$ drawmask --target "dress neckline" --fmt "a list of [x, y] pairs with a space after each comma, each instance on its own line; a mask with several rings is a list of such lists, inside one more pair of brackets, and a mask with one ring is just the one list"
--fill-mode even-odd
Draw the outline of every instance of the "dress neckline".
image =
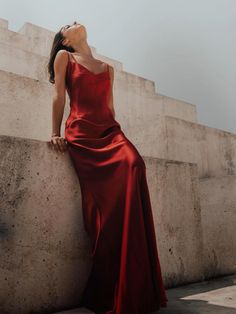
[[96, 76], [99, 75], [103, 74], [108, 72], [109, 68], [108, 64], [106, 62], [106, 70], [101, 72], [95, 73], [90, 70], [83, 65], [77, 61], [73, 54], [69, 52], [70, 56], [71, 55], [74, 60], [74, 62], [86, 70], [90, 73]]

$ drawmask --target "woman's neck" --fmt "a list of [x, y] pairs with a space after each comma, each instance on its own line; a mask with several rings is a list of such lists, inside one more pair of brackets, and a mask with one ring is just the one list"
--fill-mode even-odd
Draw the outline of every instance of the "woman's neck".
[[73, 45], [72, 46], [73, 50], [74, 48], [74, 53], [88, 58], [93, 58], [92, 51], [88, 44], [86, 40], [82, 40], [84, 41], [77, 43]]

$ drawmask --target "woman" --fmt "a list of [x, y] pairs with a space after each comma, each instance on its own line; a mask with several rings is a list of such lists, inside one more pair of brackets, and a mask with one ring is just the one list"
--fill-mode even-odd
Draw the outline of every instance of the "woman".
[[[52, 129], [51, 143], [55, 149], [62, 152], [68, 150], [71, 160], [80, 182], [84, 225], [92, 244], [91, 256], [93, 260], [91, 272], [80, 300], [80, 305], [100, 314], [145, 314], [167, 306], [167, 300], [161, 274], [161, 270], [157, 250], [155, 232], [149, 193], [146, 177], [146, 167], [143, 159], [135, 147], [124, 134], [119, 123], [115, 119], [115, 114], [113, 102], [113, 90], [114, 70], [112, 66], [93, 57], [91, 50], [87, 42], [87, 35], [85, 26], [74, 21], [74, 25], [63, 26], [55, 36], [48, 66], [50, 77], [49, 81], [55, 84], [55, 94], [53, 98]], [[70, 99], [70, 113], [66, 121], [65, 130], [65, 139], [59, 134], [65, 105], [65, 91], [67, 91]]]

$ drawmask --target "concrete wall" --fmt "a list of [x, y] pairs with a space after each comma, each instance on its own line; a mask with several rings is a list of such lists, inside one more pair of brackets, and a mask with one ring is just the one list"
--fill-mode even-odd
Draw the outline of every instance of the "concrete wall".
[[[48, 81], [47, 67], [47, 63], [54, 35], [54, 33], [46, 29], [34, 25], [30, 23], [25, 23], [18, 33], [7, 29], [7, 20], [0, 20], [3, 27], [0, 27], [0, 54], [3, 58], [0, 58], [0, 70], [14, 73], [26, 77], [38, 80], [41, 82], [45, 81], [51, 85]], [[158, 110], [161, 114], [173, 116], [190, 121], [196, 122], [196, 106], [192, 104], [165, 96], [156, 94], [154, 81], [152, 81], [125, 71], [121, 62], [98, 54], [93, 46], [92, 48], [95, 57], [111, 64], [115, 70], [115, 102], [120, 111], [123, 111], [123, 116], [126, 117], [125, 110], [130, 107], [130, 109], [140, 110], [140, 104], [144, 108], [152, 103], [156, 113]], [[50, 96], [47, 101], [51, 101]]]
[[[80, 186], [68, 153], [62, 155], [53, 151], [45, 142], [8, 136], [0, 136], [1, 179], [0, 177], [1, 194], [0, 239], [2, 257], [0, 261], [0, 313], [10, 309], [11, 313], [27, 313], [38, 310], [42, 312], [47, 309], [54, 310], [61, 309], [65, 306], [75, 306], [82, 290], [91, 265], [88, 253], [90, 243], [83, 227]], [[158, 247], [165, 285], [169, 287], [185, 282], [190, 282], [200, 280], [204, 277], [203, 268], [203, 260], [198, 258], [204, 254], [202, 232], [201, 211], [199, 202], [197, 168], [194, 164], [144, 157], [147, 168], [147, 175], [153, 211]]]
[[[121, 124], [124, 131], [143, 155], [189, 162], [194, 162], [198, 164], [199, 176], [204, 177], [235, 174], [236, 156], [236, 135], [228, 132], [185, 120], [172, 117], [166, 116], [164, 111], [166, 98], [162, 96], [156, 96], [156, 102], [145, 93], [145, 84], [137, 85], [135, 91], [128, 85], [126, 89], [126, 98], [122, 93], [120, 98], [117, 89], [115, 89], [116, 97], [117, 101], [115, 105], [116, 107], [117, 119]], [[51, 132], [51, 96], [53, 92], [53, 86], [47, 83], [3, 71], [0, 71], [0, 89], [1, 93], [0, 104], [1, 111], [0, 120], [0, 134], [45, 140], [49, 140]], [[66, 119], [69, 114], [69, 99], [67, 98], [64, 117], [61, 128], [62, 135], [64, 133], [64, 124]], [[135, 104], [130, 100], [137, 97]], [[118, 78], [122, 83], [122, 75]]]
[[0, 245], [1, 249], [0, 270], [0, 313], [30, 313], [35, 310], [42, 314], [46, 309], [58, 308], [77, 301], [86, 279], [91, 263], [87, 252], [90, 244], [83, 228], [83, 222], [80, 205], [81, 200], [79, 182], [72, 168], [67, 155], [58, 157], [56, 153], [44, 142], [1, 136], [0, 140], [1, 172], [0, 183], [1, 190], [0, 223]]
[[236, 227], [236, 175], [226, 175], [221, 177], [201, 178], [199, 182], [201, 205], [204, 248], [204, 273], [206, 278], [216, 277], [220, 275], [236, 273], [236, 237], [235, 233]]
[[[6, 71], [14, 73], [43, 81], [48, 81], [48, 77], [47, 68], [48, 57], [44, 57], [40, 56], [37, 52], [28, 51], [24, 49], [16, 47], [12, 47], [12, 45], [5, 42], [0, 42], [0, 52], [1, 56], [0, 63], [0, 69]], [[119, 68], [119, 64], [117, 65], [113, 60], [107, 59], [103, 60], [107, 62], [116, 68]]]
[[[0, 70], [0, 91], [1, 95], [0, 102], [0, 107], [2, 114], [0, 117], [0, 134], [9, 135], [17, 135], [23, 137], [46, 140], [50, 137], [51, 131], [51, 116], [52, 98], [54, 86], [46, 82], [15, 74]], [[147, 125], [154, 119], [158, 119], [160, 115], [165, 115], [164, 103], [166, 100], [164, 96], [153, 96], [149, 97], [150, 93], [150, 86], [147, 81], [140, 78], [136, 79], [134, 75], [127, 75], [118, 71], [114, 90], [116, 118], [121, 124], [124, 130], [137, 125], [139, 127], [140, 123], [143, 122], [142, 126]], [[179, 114], [186, 112], [186, 117], [193, 118], [195, 114], [194, 106], [183, 105], [181, 102]], [[64, 135], [64, 123], [69, 114], [69, 98], [67, 94], [64, 116], [61, 131]], [[126, 87], [122, 84], [123, 78], [128, 82]], [[188, 112], [183, 108], [193, 108]], [[171, 99], [168, 102], [169, 109], [171, 105]], [[123, 93], [120, 91], [124, 88]], [[173, 100], [173, 104], [177, 101]]]
[[167, 116], [162, 116], [150, 118], [148, 126], [143, 123], [135, 124], [125, 129], [127, 136], [133, 141], [140, 152], [145, 155], [188, 162], [197, 163], [198, 169], [199, 177], [206, 177], [232, 175], [236, 175], [236, 134], [231, 133], [226, 131], [210, 127], [197, 123], [193, 123], [188, 121]]

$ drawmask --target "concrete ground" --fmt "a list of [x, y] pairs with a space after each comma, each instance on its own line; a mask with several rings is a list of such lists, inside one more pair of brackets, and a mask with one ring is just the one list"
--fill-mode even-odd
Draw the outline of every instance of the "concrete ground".
[[[167, 308], [163, 308], [155, 313], [162, 314], [236, 314], [236, 274], [234, 275], [226, 276], [197, 283], [189, 284], [166, 290], [168, 299], [169, 300]], [[84, 308], [79, 308], [55, 313], [52, 314], [91, 314], [94, 313]]]

